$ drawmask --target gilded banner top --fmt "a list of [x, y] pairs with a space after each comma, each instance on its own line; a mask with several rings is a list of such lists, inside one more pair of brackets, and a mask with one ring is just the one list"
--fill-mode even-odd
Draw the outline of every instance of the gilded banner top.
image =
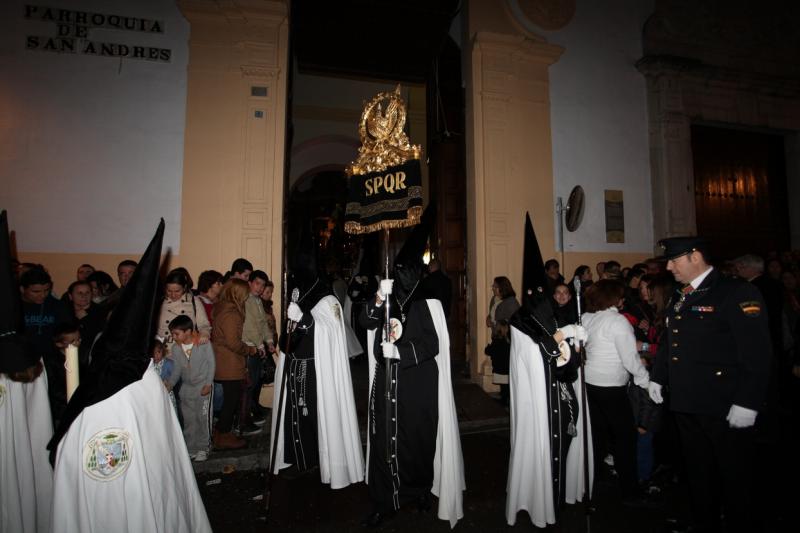
[[406, 120], [406, 107], [398, 85], [394, 91], [380, 93], [364, 106], [359, 127], [361, 143], [357, 159], [346, 169], [349, 179], [348, 199], [345, 214], [345, 232], [358, 234], [385, 229], [411, 226], [419, 223], [422, 210], [422, 190], [420, 160], [422, 150], [419, 145], [411, 145], [404, 131]]

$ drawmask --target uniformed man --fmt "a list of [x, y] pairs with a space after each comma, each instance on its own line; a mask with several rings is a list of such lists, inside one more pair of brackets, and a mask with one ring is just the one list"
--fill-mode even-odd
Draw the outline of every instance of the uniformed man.
[[668, 269], [682, 286], [673, 296], [667, 309], [665, 336], [659, 346], [649, 391], [654, 402], [662, 403], [662, 389], [667, 389], [670, 408], [674, 412], [686, 461], [694, 531], [719, 531], [722, 512], [728, 531], [758, 531], [758, 513], [753, 507], [753, 476], [755, 461], [754, 423], [765, 402], [769, 375], [771, 346], [765, 307], [759, 291], [746, 281], [724, 277], [709, 264], [708, 241], [699, 237], [677, 237], [660, 241]]

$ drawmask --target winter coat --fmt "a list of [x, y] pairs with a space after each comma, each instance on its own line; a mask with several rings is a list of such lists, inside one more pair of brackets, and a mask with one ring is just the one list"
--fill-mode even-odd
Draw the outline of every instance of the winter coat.
[[225, 381], [244, 380], [246, 375], [246, 360], [252, 349], [242, 339], [244, 323], [244, 315], [232, 302], [222, 301], [215, 304], [213, 311], [213, 321], [212, 344], [216, 359], [215, 380]]
[[159, 318], [157, 324], [158, 328], [157, 335], [163, 339], [167, 339], [168, 349], [171, 349], [171, 338], [168, 325], [175, 318], [181, 315], [185, 315], [192, 319], [201, 338], [205, 339], [209, 339], [211, 334], [211, 327], [202, 302], [199, 298], [193, 296], [190, 292], [186, 292], [178, 301], [172, 301], [168, 298], [164, 298], [160, 311]]

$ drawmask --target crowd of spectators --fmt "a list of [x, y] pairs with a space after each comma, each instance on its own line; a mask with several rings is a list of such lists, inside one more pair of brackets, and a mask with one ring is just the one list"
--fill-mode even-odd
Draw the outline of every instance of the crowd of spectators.
[[[171, 270], [163, 280], [151, 345], [153, 368], [161, 377], [174, 402], [192, 458], [198, 461], [206, 460], [212, 443], [218, 449], [244, 447], [245, 441], [240, 437], [259, 433], [266, 419], [257, 398], [274, 362], [272, 356], [277, 340], [276, 320], [272, 308], [273, 285], [265, 271], [255, 270], [249, 260], [238, 258], [226, 274], [211, 270], [200, 272], [196, 288], [190, 272], [180, 267]], [[15, 264], [21, 292], [26, 334], [43, 357], [48, 376], [48, 392], [54, 425], [58, 423], [67, 405], [64, 364], [66, 347], [71, 344], [79, 348], [80, 375], [88, 372], [91, 364], [91, 348], [118, 302], [122, 291], [138, 266], [134, 260], [124, 260], [117, 266], [117, 284], [110, 275], [87, 264], [78, 266], [75, 279], [57, 299], [51, 277], [43, 264], [19, 263]]]
[[[623, 496], [636, 490], [651, 494], [659, 494], [661, 485], [673, 479], [680, 467], [676, 430], [668, 412], [649, 398], [647, 388], [655, 357], [664, 332], [667, 306], [679, 287], [663, 260], [653, 258], [627, 267], [614, 260], [577, 266], [571, 279], [565, 280], [555, 259], [545, 262], [546, 291], [552, 298], [551, 302], [558, 324], [576, 323], [578, 318], [578, 300], [589, 339], [586, 348], [586, 378], [597, 469], [603, 469], [619, 480]], [[765, 258], [751, 253], [717, 263], [716, 267], [725, 275], [738, 277], [754, 284], [761, 292], [769, 319], [772, 349], [765, 348], [765, 355], [773, 357], [769, 396], [759, 429], [767, 442], [786, 437], [795, 417], [800, 369], [800, 252], [769, 253]], [[508, 278], [501, 276], [493, 279], [493, 295], [486, 321], [491, 333], [491, 342], [486, 348], [501, 392], [499, 400], [508, 406], [508, 318], [502, 309], [517, 310], [519, 304]], [[576, 293], [574, 278], [580, 279], [580, 294]]]

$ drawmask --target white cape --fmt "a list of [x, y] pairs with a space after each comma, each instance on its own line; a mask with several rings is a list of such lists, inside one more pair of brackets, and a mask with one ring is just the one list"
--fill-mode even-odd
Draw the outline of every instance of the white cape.
[[[158, 375], [148, 367], [141, 379], [125, 387], [106, 400], [85, 408], [72, 424], [60, 443], [55, 468], [55, 486], [52, 532], [150, 532], [181, 533], [210, 532], [211, 528], [201, 499], [188, 453], [178, 421], [164, 386]], [[104, 455], [115, 457], [111, 465], [105, 463]], [[98, 435], [105, 435], [110, 441], [103, 441]]]
[[344, 312], [344, 321], [347, 344], [347, 352], [349, 357], [352, 358], [357, 356], [363, 353], [363, 349], [353, 328], [352, 319], [352, 301], [349, 295], [346, 295], [343, 306]]
[[[449, 334], [446, 321], [440, 301], [428, 298], [427, 302], [439, 341], [439, 352], [435, 359], [438, 369], [438, 420], [436, 450], [434, 460], [434, 478], [431, 492], [439, 498], [437, 514], [438, 518], [449, 521], [451, 528], [455, 527], [457, 521], [463, 517], [463, 492], [466, 487], [465, 483], [463, 461], [458, 423], [454, 400], [451, 376]], [[373, 356], [375, 330], [368, 330], [369, 390], [372, 390], [376, 362]], [[367, 455], [369, 458], [370, 448], [369, 439], [367, 439]]]
[[53, 474], [48, 459], [47, 444], [53, 434], [46, 373], [44, 370], [32, 383], [21, 383], [10, 380], [4, 374], [0, 374], [0, 532], [28, 533], [45, 532], [49, 530], [53, 485]]
[[[556, 521], [553, 492], [549, 427], [550, 417], [548, 410], [544, 363], [538, 346], [529, 336], [511, 326], [511, 348], [509, 373], [511, 406], [510, 433], [511, 448], [507, 488], [506, 516], [508, 524], [514, 526], [518, 510], [527, 510], [534, 525], [542, 528]], [[576, 425], [578, 433], [572, 440], [567, 454], [566, 479], [564, 483], [566, 503], [581, 502], [584, 493], [583, 444], [583, 411], [581, 407]], [[592, 483], [592, 461], [591, 438], [589, 438], [589, 459], [590, 487]], [[582, 407], [580, 386], [574, 386], [578, 405]], [[588, 418], [587, 426], [591, 435], [591, 426]]]
[[[335, 296], [325, 296], [310, 310], [314, 320], [314, 344], [316, 379], [318, 434], [321, 483], [330, 484], [332, 489], [338, 489], [364, 480], [364, 463], [348, 357], [346, 349], [345, 330], [341, 307]], [[284, 430], [286, 397], [284, 397], [281, 427], [276, 433], [276, 410], [273, 408], [271, 447], [277, 445], [274, 435], [278, 436], [274, 473], [291, 465], [284, 462]], [[273, 405], [279, 405], [285, 356], [282, 352], [277, 365]]]

